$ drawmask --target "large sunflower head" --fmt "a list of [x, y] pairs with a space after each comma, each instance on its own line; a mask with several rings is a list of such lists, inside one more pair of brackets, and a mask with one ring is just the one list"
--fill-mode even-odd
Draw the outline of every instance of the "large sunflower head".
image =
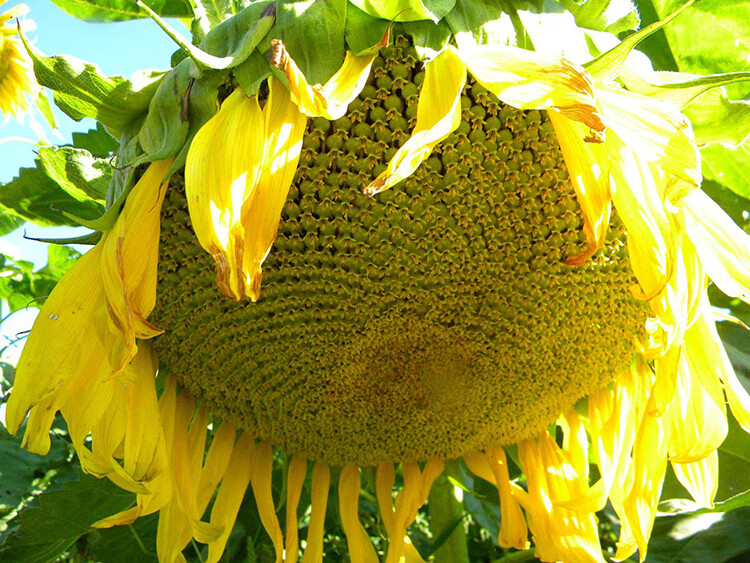
[[[739, 383], [717, 334], [707, 295], [708, 278], [728, 295], [748, 299], [750, 240], [701, 189], [700, 158], [692, 129], [670, 88], [640, 82], [627, 57], [645, 29], [622, 43], [602, 37], [597, 56], [559, 46], [533, 51], [516, 46], [518, 14], [465, 1], [441, 15], [353, 1], [337, 25], [319, 26], [320, 15], [291, 14], [271, 2], [256, 2], [214, 28], [197, 48], [177, 37], [187, 55], [161, 82], [138, 129], [122, 129], [118, 168], [108, 200], [116, 220], [64, 278], [46, 302], [24, 349], [7, 411], [7, 427], [15, 433], [28, 414], [24, 445], [43, 454], [49, 447], [48, 431], [56, 412], [62, 411], [84, 470], [138, 494], [137, 506], [97, 523], [104, 528], [159, 511], [159, 560], [174, 562], [191, 539], [208, 545], [208, 561], [219, 561], [248, 485], [280, 561], [321, 560], [328, 491], [336, 478], [341, 520], [352, 561], [376, 561], [377, 554], [357, 516], [361, 468], [375, 467], [375, 491], [387, 539], [386, 561], [419, 557], [406, 532], [449, 460], [462, 459], [469, 470], [497, 487], [502, 517], [498, 540], [502, 547], [530, 548], [544, 561], [602, 561], [596, 514], [609, 500], [622, 523], [615, 557], [644, 556], [668, 462], [696, 502], [711, 506], [717, 483], [717, 449], [727, 433], [725, 401], [743, 427], [750, 428], [750, 398]], [[286, 452], [286, 522], [278, 522], [271, 484], [274, 450]], [[310, 473], [310, 525], [301, 551], [296, 510]], [[541, 18], [535, 38], [558, 28]], [[164, 390], [155, 387], [156, 372], [167, 375]], [[341, 58], [331, 69], [329, 52], [340, 48]], [[596, 479], [589, 473], [589, 455], [599, 467]], [[524, 474], [511, 480], [513, 465]]]

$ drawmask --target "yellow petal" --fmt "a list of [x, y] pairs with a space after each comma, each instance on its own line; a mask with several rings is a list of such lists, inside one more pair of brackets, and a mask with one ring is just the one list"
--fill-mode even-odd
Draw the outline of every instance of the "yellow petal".
[[[357, 97], [366, 83], [372, 63], [377, 55], [377, 51], [374, 47], [371, 54], [357, 55], [347, 51], [344, 62], [338, 71], [322, 86], [318, 85], [310, 86], [301, 70], [297, 66], [280, 40], [275, 39], [270, 41], [273, 49], [271, 63], [281, 69], [287, 78], [292, 99], [299, 108], [301, 112], [310, 117], [323, 117], [332, 120], [342, 117], [346, 112], [349, 103]], [[386, 45], [388, 41], [388, 32], [379, 45]]]
[[102, 239], [102, 275], [110, 318], [110, 326], [113, 334], [119, 337], [113, 341], [110, 351], [110, 359], [113, 375], [123, 369], [133, 358], [137, 352], [136, 338], [151, 338], [163, 332], [146, 321], [155, 304], [161, 207], [167, 186], [161, 183], [171, 164], [171, 159], [151, 164], [130, 193], [113, 229]]
[[604, 125], [594, 97], [594, 86], [591, 78], [584, 69], [565, 60], [535, 52], [510, 46], [493, 44], [476, 46], [467, 44], [460, 47], [460, 55], [471, 73], [479, 83], [497, 96], [501, 101], [521, 109], [553, 109], [570, 119], [581, 122], [589, 128], [589, 141], [599, 142], [603, 139]]
[[311, 511], [307, 539], [307, 544], [303, 557], [303, 563], [322, 563], [323, 557], [323, 546], [324, 526], [330, 483], [330, 468], [323, 462], [316, 462], [313, 468], [311, 490]]
[[501, 524], [498, 537], [498, 542], [501, 547], [524, 550], [529, 548], [528, 534], [526, 521], [517, 500], [512, 496], [506, 456], [503, 448], [496, 448], [487, 451], [487, 460], [498, 487], [501, 512]]
[[713, 508], [713, 502], [718, 486], [718, 453], [715, 451], [706, 457], [700, 460], [683, 464], [673, 462], [672, 467], [678, 479], [688, 491], [696, 502], [704, 508]]
[[613, 202], [628, 231], [628, 249], [633, 270], [643, 291], [644, 298], [650, 299], [657, 295], [666, 285], [672, 274], [674, 266], [674, 230], [666, 213], [654, 175], [647, 165], [637, 157], [630, 148], [614, 135], [610, 134], [607, 142], [608, 150], [612, 151], [613, 162], [612, 173], [613, 178], [612, 193]]
[[299, 546], [298, 541], [298, 520], [297, 509], [305, 479], [307, 470], [307, 459], [297, 456], [293, 456], [288, 469], [287, 492], [285, 538], [285, 555], [284, 560], [291, 563], [295, 563], [298, 559]]
[[239, 87], [223, 103], [218, 113], [200, 129], [191, 143], [185, 166], [185, 189], [192, 224], [200, 245], [214, 257], [217, 269], [217, 285], [224, 294], [237, 300], [243, 299], [248, 291], [243, 273], [244, 231], [242, 220], [242, 207], [255, 197], [263, 164], [264, 120], [257, 98], [245, 96]]
[[683, 217], [688, 236], [694, 245], [702, 264], [712, 281], [727, 295], [740, 298], [746, 302], [750, 302], [750, 236], [737, 226], [729, 216], [713, 200], [700, 190], [696, 190], [683, 199], [684, 209]]
[[251, 436], [243, 433], [234, 447], [226, 474], [222, 482], [211, 512], [210, 522], [223, 526], [222, 535], [209, 545], [207, 563], [217, 563], [220, 559], [225, 547], [249, 482], [255, 460], [253, 440]]
[[271, 539], [275, 549], [277, 563], [282, 561], [284, 547], [282, 534], [276, 513], [272, 493], [272, 485], [271, 481], [273, 465], [273, 453], [269, 442], [263, 441], [256, 446], [254, 466], [251, 475], [251, 484], [261, 521]]
[[360, 488], [360, 473], [359, 468], [352, 464], [348, 464], [342, 469], [339, 479], [339, 507], [343, 529], [346, 536], [349, 554], [352, 563], [377, 563], [378, 559], [368, 535], [359, 520], [358, 513], [358, 500]]
[[584, 224], [583, 228], [589, 247], [580, 254], [568, 258], [564, 261], [569, 265], [580, 266], [603, 244], [609, 223], [611, 207], [610, 182], [610, 168], [609, 155], [602, 144], [583, 141], [586, 135], [584, 126], [555, 112], [549, 112], [549, 117], [555, 131], [582, 213]]
[[449, 45], [439, 56], [426, 64], [425, 77], [418, 100], [416, 125], [411, 137], [396, 153], [389, 163], [387, 169], [376, 178], [363, 192], [367, 195], [373, 195], [391, 187], [411, 175], [428, 156], [437, 143], [444, 139], [459, 126], [461, 118], [461, 95], [466, 79], [466, 68], [454, 47]]
[[[97, 246], [81, 257], [55, 287], [43, 306], [32, 328], [17, 365], [14, 386], [6, 409], [6, 426], [11, 434], [16, 432], [30, 409], [44, 400], [50, 400], [68, 381], [81, 375], [82, 370], [95, 369], [107, 360], [106, 352], [99, 341], [96, 328], [106, 323], [106, 311], [100, 269], [101, 244]], [[40, 425], [39, 432], [46, 433], [50, 426]], [[46, 451], [34, 449], [42, 454]]]
[[[627, 91], [615, 85], [598, 85], [597, 95], [606, 119], [606, 125], [614, 131], [637, 155], [640, 161], [657, 164], [670, 176], [674, 176], [695, 189], [700, 185], [702, 178], [699, 155], [689, 120], [668, 103], [659, 101], [647, 96]], [[678, 192], [683, 196], [690, 189], [683, 186], [683, 191]]]
[[232, 424], [225, 422], [219, 428], [214, 436], [201, 471], [196, 500], [199, 513], [203, 513], [220, 481], [223, 479], [229, 465], [235, 442], [236, 430]]
[[247, 293], [254, 302], [259, 298], [261, 283], [261, 266], [271, 248], [276, 235], [282, 212], [296, 169], [300, 154], [306, 119], [293, 102], [288, 91], [280, 81], [272, 77], [269, 81], [269, 97], [263, 110], [265, 136], [262, 168], [259, 184], [254, 198], [243, 205], [242, 212], [242, 223], [245, 229], [244, 252], [242, 263]]

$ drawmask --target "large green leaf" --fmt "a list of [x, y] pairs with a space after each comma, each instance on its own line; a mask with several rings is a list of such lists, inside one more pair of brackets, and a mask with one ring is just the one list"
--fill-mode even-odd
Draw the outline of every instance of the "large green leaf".
[[[101, 22], [111, 22], [150, 17], [138, 7], [135, 0], [51, 0], [55, 4], [69, 14], [84, 21]], [[163, 17], [170, 17], [191, 18], [193, 14], [189, 0], [143, 0], [146, 4]]]
[[94, 529], [86, 535], [86, 546], [89, 557], [96, 561], [100, 561], [108, 563], [144, 563], [157, 561], [155, 550], [159, 514], [154, 514], [139, 518], [132, 525], [122, 526], [116, 526], [106, 529]]
[[17, 214], [7, 207], [0, 205], [0, 236], [3, 236], [13, 231], [25, 223], [25, 219]]
[[21, 436], [11, 436], [4, 426], [0, 425], [0, 477], [0, 518], [10, 511], [16, 509], [34, 490], [37, 484], [44, 479], [49, 470], [64, 463], [70, 453], [68, 443], [59, 438], [53, 438], [50, 453], [44, 457], [29, 452], [21, 448]]
[[93, 157], [89, 151], [72, 147], [50, 147], [40, 147], [38, 154], [42, 167], [49, 177], [55, 181], [64, 190], [78, 201], [94, 201], [103, 205], [112, 173], [112, 165], [106, 160]]
[[109, 158], [116, 152], [119, 146], [119, 142], [107, 132], [99, 122], [95, 128], [84, 133], [80, 132], [76, 132], [72, 133], [73, 145], [78, 148], [87, 150], [94, 156], [98, 158]]
[[99, 216], [103, 211], [103, 205], [93, 200], [79, 201], [66, 192], [44, 172], [38, 159], [36, 168], [20, 168], [18, 176], [8, 183], [0, 186], [0, 203], [25, 219], [43, 226], [72, 225], [78, 224], [63, 214], [63, 212], [86, 219], [92, 219]]
[[[701, 0], [690, 7], [664, 30], [672, 53], [680, 71], [698, 74], [711, 74], [744, 71], [750, 58], [750, 0], [736, 0], [729, 2], [722, 0]], [[750, 182], [746, 172], [750, 167], [750, 142], [746, 141], [736, 149], [716, 144], [709, 145], [702, 150], [704, 175], [731, 188], [744, 197], [750, 197]], [[732, 137], [728, 141], [743, 139], [742, 122], [746, 115], [746, 105], [736, 101], [736, 105], [726, 107], [726, 115], [721, 115], [722, 106], [716, 107], [716, 128], [720, 133], [722, 128], [733, 124]], [[726, 87], [730, 100], [737, 100], [750, 94], [750, 83], [740, 83]], [[674, 0], [652, 0], [657, 13], [662, 17], [679, 4]], [[736, 111], [741, 111], [740, 121], [729, 116]]]
[[84, 62], [70, 55], [47, 57], [33, 47], [27, 45], [34, 64], [34, 71], [40, 84], [49, 88], [53, 91], [55, 102], [68, 116], [77, 121], [87, 117], [94, 118], [108, 129], [117, 138], [124, 128], [136, 118], [146, 111], [162, 77], [163, 72], [149, 71], [139, 72], [133, 75], [130, 80], [120, 76], [105, 77], [95, 65]]
[[309, 0], [280, 0], [277, 4], [277, 27], [285, 46], [308, 80], [312, 84], [323, 84], [337, 71], [344, 59], [345, 50], [344, 45], [345, 24], [347, 16], [347, 0], [327, 0], [314, 2]]
[[89, 475], [78, 473], [78, 479], [64, 483], [60, 490], [49, 490], [39, 495], [33, 505], [25, 509], [9, 523], [10, 527], [5, 543], [0, 549], [0, 560], [6, 563], [46, 563], [54, 560], [65, 552], [77, 539], [90, 531], [92, 523], [131, 507], [135, 502], [135, 495], [121, 489], [106, 479], [97, 479]]
[[613, 33], [638, 29], [640, 19], [636, 7], [631, 0], [561, 0], [562, 5], [574, 15], [578, 26], [600, 31], [607, 31]]

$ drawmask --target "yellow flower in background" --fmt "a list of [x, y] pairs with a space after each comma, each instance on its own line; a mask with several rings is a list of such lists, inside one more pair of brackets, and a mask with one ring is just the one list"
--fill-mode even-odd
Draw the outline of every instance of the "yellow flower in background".
[[[24, 16], [28, 11], [28, 7], [23, 4], [19, 4], [0, 15], [0, 112], [6, 116], [11, 115], [17, 119], [30, 109], [31, 99], [36, 94], [38, 87], [34, 75], [32, 62], [18, 36], [15, 19]], [[30, 22], [24, 21], [27, 28]]]
[[[727, 434], [725, 399], [741, 426], [750, 431], [750, 398], [737, 380], [719, 339], [706, 293], [709, 278], [728, 295], [748, 299], [750, 240], [700, 189], [700, 160], [690, 124], [675, 108], [555, 56], [499, 45], [449, 46], [422, 67], [410, 39], [400, 34], [369, 54], [348, 54], [340, 70], [324, 85], [310, 85], [281, 42], [272, 41], [272, 61], [279, 73], [254, 97], [236, 87], [192, 140], [184, 171], [167, 178], [173, 161], [154, 161], [137, 181], [114, 228], [70, 270], [46, 302], [24, 349], [7, 409], [7, 428], [15, 433], [28, 415], [24, 446], [45, 454], [54, 414], [62, 411], [84, 470], [138, 494], [136, 506], [97, 523], [104, 528], [160, 511], [157, 550], [160, 561], [179, 561], [191, 539], [208, 545], [208, 562], [220, 560], [248, 485], [280, 561], [322, 561], [325, 515], [333, 480], [351, 561], [377, 561], [378, 555], [358, 517], [361, 467], [375, 467], [375, 489], [388, 544], [385, 561], [420, 560], [407, 532], [448, 460], [461, 458], [472, 473], [496, 485], [502, 514], [498, 544], [535, 552], [544, 561], [603, 561], [596, 514], [609, 500], [622, 522], [616, 559], [645, 554], [668, 462], [696, 502], [711, 507], [718, 482], [717, 449]], [[284, 527], [278, 519], [272, 485], [274, 448], [287, 454]], [[298, 536], [298, 506], [308, 469], [311, 473], [311, 511], [304, 545]], [[591, 482], [588, 447], [594, 451], [600, 479]], [[169, 374], [160, 396], [153, 382], [158, 368]], [[394, 496], [397, 463], [404, 483]], [[511, 480], [511, 461], [526, 477]]]

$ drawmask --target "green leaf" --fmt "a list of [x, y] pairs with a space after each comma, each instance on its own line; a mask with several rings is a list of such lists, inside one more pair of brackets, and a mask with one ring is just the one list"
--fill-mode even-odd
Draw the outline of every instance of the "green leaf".
[[86, 117], [94, 118], [107, 128], [117, 138], [124, 128], [135, 118], [145, 112], [163, 74], [162, 72], [150, 71], [136, 73], [130, 80], [117, 76], [109, 77], [102, 75], [97, 66], [84, 62], [70, 55], [46, 57], [26, 43], [29, 53], [33, 61], [35, 74], [40, 84], [53, 90], [55, 103], [71, 118], [78, 121]]
[[91, 219], [101, 214], [104, 206], [92, 200], [79, 201], [66, 192], [42, 170], [38, 159], [36, 168], [20, 168], [18, 176], [8, 183], [0, 186], [0, 203], [25, 219], [43, 226], [74, 225], [78, 223], [62, 214], [66, 213], [86, 219]]
[[637, 30], [640, 24], [640, 19], [636, 7], [631, 0], [561, 0], [562, 5], [574, 15], [577, 24], [582, 27], [599, 31], [605, 31], [616, 34], [624, 31]]
[[40, 89], [35, 101], [35, 104], [40, 113], [43, 117], [48, 125], [53, 129], [57, 129], [58, 125], [57, 120], [54, 114], [46, 91]]
[[25, 219], [14, 212], [10, 209], [0, 204], [0, 236], [3, 236], [13, 231], [25, 223]]
[[23, 500], [34, 491], [37, 481], [43, 478], [49, 469], [65, 462], [69, 454], [69, 446], [65, 441], [53, 435], [50, 452], [45, 456], [40, 456], [29, 452], [21, 448], [21, 434], [12, 437], [4, 427], [0, 424], [0, 458], [2, 462], [0, 469], [0, 515], [19, 506]]
[[433, 59], [447, 46], [451, 36], [451, 30], [446, 20], [443, 20], [437, 24], [427, 21], [411, 22], [404, 24], [405, 31], [412, 36], [415, 48], [420, 59]]
[[118, 141], [107, 132], [100, 123], [97, 123], [96, 129], [92, 129], [85, 133], [77, 132], [72, 133], [73, 146], [87, 150], [94, 156], [98, 158], [108, 158], [117, 151], [119, 145]]
[[750, 142], [746, 142], [735, 149], [731, 150], [716, 144], [707, 146], [701, 149], [703, 175], [708, 178], [724, 185], [745, 198], [750, 198], [750, 181], [746, 173], [750, 167]]
[[750, 550], [750, 534], [746, 533], [750, 525], [750, 508], [744, 508], [723, 514], [696, 514], [662, 517], [656, 519], [648, 550], [648, 563], [703, 563], [708, 561], [719, 563], [727, 561]]
[[155, 550], [159, 514], [155, 513], [138, 519], [131, 525], [116, 526], [106, 529], [94, 529], [86, 535], [86, 543], [90, 557], [94, 560], [109, 563], [124, 563], [157, 561]]
[[218, 88], [224, 78], [218, 73], [204, 73], [203, 77], [195, 82], [190, 92], [189, 114], [189, 127], [186, 140], [166, 176], [170, 176], [184, 167], [188, 151], [194, 137], [203, 125], [216, 114], [219, 108], [218, 95]]
[[60, 238], [50, 238], [25, 236], [26, 239], [46, 243], [53, 245], [68, 245], [72, 244], [85, 245], [95, 245], [102, 239], [102, 232], [95, 231], [80, 236]]
[[[523, 41], [519, 42], [517, 38], [516, 24], [509, 13], [499, 3], [488, 0], [457, 0], [455, 8], [445, 17], [459, 45], [464, 41], [472, 42], [481, 45], [490, 43], [509, 44], [523, 46]], [[516, 17], [515, 10], [511, 10]]]
[[403, 22], [409, 21], [430, 20], [437, 22], [445, 16], [456, 4], [456, 0], [350, 0], [350, 3], [369, 14], [381, 19]]
[[[112, 22], [129, 20], [148, 17], [148, 15], [140, 10], [135, 0], [51, 0], [55, 4], [69, 14], [81, 20], [95, 22]], [[155, 12], [164, 17], [192, 18], [193, 14], [188, 0], [146, 0], [146, 2]]]
[[150, 161], [167, 159], [176, 155], [180, 150], [186, 139], [188, 129], [187, 100], [193, 80], [190, 75], [191, 61], [184, 60], [165, 76], [151, 101], [148, 114], [138, 135], [138, 139], [146, 154], [139, 160]]
[[224, 68], [233, 68], [245, 61], [272, 27], [275, 19], [274, 14], [274, 3], [270, 1], [259, 1], [254, 3], [240, 11], [233, 17], [219, 24], [206, 35], [200, 45], [205, 52], [220, 58], [230, 58], [231, 62]]
[[676, 18], [686, 9], [696, 1], [694, 0], [688, 0], [685, 3], [678, 7], [660, 20], [651, 24], [628, 36], [613, 48], [585, 65], [588, 71], [599, 80], [610, 79], [619, 76], [622, 66], [630, 53], [641, 41], [661, 29]]
[[89, 151], [72, 147], [40, 147], [38, 154], [43, 170], [64, 190], [78, 201], [95, 201], [103, 205], [112, 173], [112, 165], [106, 160], [93, 157]]
[[126, 509], [135, 504], [135, 495], [121, 489], [106, 479], [97, 479], [89, 475], [79, 473], [76, 480], [64, 483], [61, 489], [46, 491], [38, 496], [34, 506], [25, 509], [9, 523], [12, 533], [8, 535], [6, 542], [0, 550], [0, 559], [7, 563], [15, 562], [24, 563], [46, 563], [63, 554], [77, 539], [91, 530], [91, 525], [97, 521]]
[[382, 40], [391, 24], [387, 21], [377, 18], [350, 4], [347, 8], [345, 31], [345, 37], [347, 45], [350, 51], [356, 55], [360, 55], [368, 51]]
[[235, 78], [247, 96], [252, 96], [257, 94], [261, 85], [268, 77], [272, 73], [268, 60], [256, 50], [244, 62], [236, 67], [233, 72]]
[[[659, 70], [672, 71], [678, 71], [677, 64], [672, 54], [670, 47], [663, 29], [661, 29], [639, 42], [638, 49], [646, 54], [652, 62], [655, 68]], [[636, 4], [639, 12], [642, 26], [647, 26], [659, 20], [659, 16], [651, 0], [636, 0]]]
[[750, 102], [729, 100], [724, 94], [720, 93], [712, 98], [713, 103], [699, 99], [697, 104], [693, 104], [682, 110], [692, 123], [696, 141], [699, 145], [719, 143], [727, 148], [731, 148], [741, 144], [750, 137]]
[[347, 0], [327, 0], [323, 1], [299, 0], [280, 0], [277, 4], [277, 27], [286, 48], [311, 84], [324, 84], [339, 68], [344, 60], [345, 50], [344, 44], [345, 24], [347, 17]]
[[192, 60], [200, 70], [214, 69], [219, 70], [233, 67], [244, 61], [270, 29], [274, 20], [270, 3], [264, 2], [249, 6], [239, 22], [234, 22], [227, 20], [219, 33], [209, 43], [220, 51], [225, 51], [226, 47], [221, 45], [226, 38], [236, 50], [221, 56], [216, 56], [194, 45], [186, 39], [150, 8], [143, 4], [141, 0], [137, 0], [142, 7], [165, 32]]

